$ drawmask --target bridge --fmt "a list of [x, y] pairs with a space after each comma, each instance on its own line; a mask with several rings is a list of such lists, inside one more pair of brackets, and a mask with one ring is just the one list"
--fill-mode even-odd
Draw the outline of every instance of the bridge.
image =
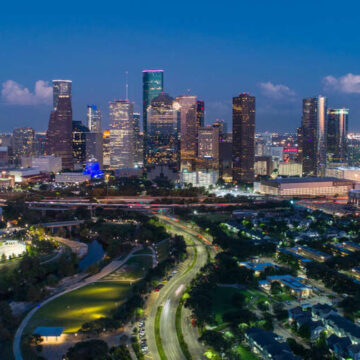
[[56, 222], [40, 223], [40, 224], [42, 227], [51, 229], [52, 233], [53, 233], [56, 228], [68, 228], [71, 233], [71, 231], [73, 226], [78, 226], [84, 223], [84, 220], [74, 220], [70, 221], [64, 221]]

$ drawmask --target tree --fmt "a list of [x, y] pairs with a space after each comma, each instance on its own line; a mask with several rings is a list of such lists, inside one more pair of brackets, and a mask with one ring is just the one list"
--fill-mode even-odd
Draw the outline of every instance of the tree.
[[224, 338], [221, 333], [211, 330], [206, 330], [202, 335], [199, 340], [202, 341], [216, 350], [216, 351], [221, 352], [226, 351], [227, 347], [228, 348], [229, 344]]
[[119, 345], [121, 346], [111, 348], [110, 351], [110, 355], [112, 360], [130, 360], [132, 359], [130, 353], [128, 349], [125, 345]]
[[311, 336], [311, 332], [310, 328], [308, 324], [304, 324], [300, 326], [298, 330], [298, 334], [303, 338], [307, 340], [309, 340]]
[[77, 343], [67, 351], [66, 356], [66, 360], [104, 360], [109, 359], [108, 355], [109, 349], [107, 343], [102, 340], [88, 340], [90, 341], [85, 341]]
[[271, 283], [271, 294], [273, 295], [277, 295], [282, 293], [282, 289], [281, 284], [277, 281], [275, 281]]

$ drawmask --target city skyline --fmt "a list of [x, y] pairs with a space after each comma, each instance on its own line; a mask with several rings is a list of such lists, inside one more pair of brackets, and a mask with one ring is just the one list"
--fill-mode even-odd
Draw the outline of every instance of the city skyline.
[[[166, 81], [164, 91], [175, 97], [191, 89], [190, 93], [205, 101], [207, 124], [221, 117], [231, 126], [231, 98], [240, 91], [246, 91], [257, 97], [257, 130], [295, 131], [301, 116], [301, 99], [321, 94], [327, 97], [334, 108], [351, 108], [349, 130], [360, 130], [357, 120], [360, 115], [358, 61], [360, 51], [353, 34], [356, 34], [356, 11], [339, 13], [334, 2], [325, 5], [313, 4], [309, 13], [306, 6], [278, 4], [274, 5], [232, 4], [218, 8], [211, 4], [202, 7], [202, 15], [186, 13], [185, 7], [172, 12], [159, 4], [155, 17], [148, 17], [151, 7], [126, 4], [121, 9], [116, 6], [111, 11], [101, 5], [95, 10], [74, 7], [71, 13], [54, 12], [47, 8], [17, 11], [13, 13], [6, 8], [1, 18], [0, 32], [4, 33], [2, 44], [4, 51], [0, 63], [2, 70], [1, 78], [0, 121], [3, 131], [10, 131], [12, 126], [30, 126], [45, 131], [49, 109], [49, 89], [44, 81], [60, 78], [73, 80], [73, 101], [74, 119], [85, 121], [87, 104], [97, 104], [103, 112], [105, 129], [109, 122], [108, 101], [126, 97], [125, 72], [128, 71], [129, 85], [129, 97], [135, 104], [135, 111], [140, 112], [142, 105], [142, 89], [141, 72], [145, 69], [164, 69]], [[256, 13], [256, 21], [243, 18], [240, 25], [236, 14], [240, 12]], [[328, 22], [337, 24], [336, 28], [313, 21], [320, 16]], [[59, 54], [69, 54], [71, 61], [65, 62]], [[312, 41], [315, 33], [321, 33], [321, 41]], [[306, 21], [307, 27], [301, 26]]]

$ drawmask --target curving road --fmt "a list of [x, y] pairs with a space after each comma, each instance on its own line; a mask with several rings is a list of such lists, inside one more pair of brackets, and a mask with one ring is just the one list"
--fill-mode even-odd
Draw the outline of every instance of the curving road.
[[[161, 289], [159, 293], [153, 293], [150, 297], [147, 308], [148, 310], [148, 315], [145, 328], [147, 336], [149, 353], [146, 357], [158, 360], [160, 358], [156, 344], [154, 328], [155, 326], [155, 316], [159, 306], [163, 306], [160, 322], [160, 334], [165, 354], [169, 360], [186, 360], [180, 347], [177, 336], [175, 322], [176, 312], [180, 299], [187, 287], [203, 265], [207, 262], [207, 254], [206, 247], [202, 242], [198, 240], [194, 231], [188, 229], [182, 224], [178, 223], [167, 217], [161, 217], [161, 219], [176, 228], [176, 233], [190, 237], [194, 244], [193, 246], [188, 246], [189, 252], [189, 257], [184, 263], [180, 265], [178, 273]], [[194, 360], [204, 359], [203, 354], [204, 350], [198, 340], [198, 336], [197, 329], [192, 327], [188, 311], [183, 307], [182, 318], [182, 323], [183, 333], [190, 352]]]
[[117, 269], [123, 265], [132, 257], [134, 252], [138, 251], [142, 247], [137, 247], [132, 250], [124, 259], [120, 260], [115, 260], [110, 263], [106, 266], [98, 273], [80, 282], [75, 284], [64, 291], [56, 294], [45, 300], [40, 304], [36, 307], [31, 310], [26, 316], [21, 323], [18, 328], [15, 335], [13, 345], [13, 352], [15, 360], [23, 360], [21, 352], [21, 338], [24, 330], [29, 322], [31, 318], [39, 308], [45, 305], [51, 301], [67, 293], [85, 286], [97, 281], [102, 278], [113, 272]]

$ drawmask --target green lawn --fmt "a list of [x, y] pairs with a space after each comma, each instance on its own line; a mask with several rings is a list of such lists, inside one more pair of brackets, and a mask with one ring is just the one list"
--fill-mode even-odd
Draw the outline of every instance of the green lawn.
[[26, 332], [31, 332], [38, 326], [64, 326], [67, 333], [72, 333], [78, 331], [82, 324], [88, 321], [107, 316], [117, 306], [121, 305], [129, 294], [131, 288], [129, 284], [118, 282], [100, 281], [64, 295], [52, 301], [41, 308], [35, 314], [27, 327]]
[[146, 255], [142, 256], [136, 256], [129, 259], [121, 268], [110, 274], [103, 279], [106, 281], [135, 281], [143, 278], [146, 274], [149, 268], [151, 268], [153, 260], [152, 256]]

